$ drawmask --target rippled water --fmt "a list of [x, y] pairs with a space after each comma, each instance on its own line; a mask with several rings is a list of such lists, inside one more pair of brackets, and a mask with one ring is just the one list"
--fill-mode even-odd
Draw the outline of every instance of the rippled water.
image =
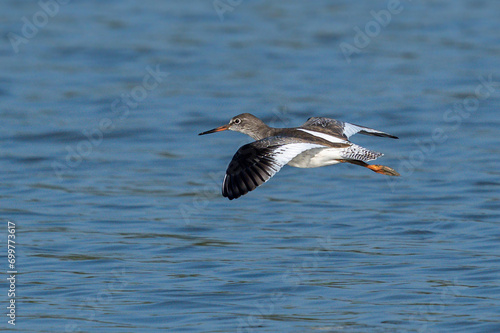
[[[500, 3], [493, 1], [404, 1], [392, 9], [387, 1], [332, 1], [302, 2], [235, 1], [220, 18], [212, 1], [160, 2], [147, 1], [68, 2], [45, 19], [36, 1], [4, 1], [0, 17], [4, 40], [0, 47], [1, 163], [0, 197], [5, 241], [8, 220], [16, 223], [17, 241], [16, 330], [36, 332], [102, 331], [269, 332], [500, 332], [499, 132], [500, 82]], [[277, 127], [296, 127], [312, 116], [327, 116], [383, 130], [400, 137], [399, 141], [358, 135], [351, 138], [357, 144], [386, 153], [380, 161], [403, 174], [399, 179], [385, 177], [356, 166], [344, 165], [312, 169], [283, 168], [271, 181], [238, 200], [229, 201], [219, 194], [224, 171], [237, 148], [251, 140], [238, 133], [226, 132], [200, 137], [197, 133], [226, 123], [233, 115], [248, 111]], [[12, 33], [22, 38], [24, 19], [41, 25], [28, 39], [12, 44]], [[349, 56], [342, 53], [347, 44], [360, 50]], [[4, 314], [2, 329], [14, 329]], [[6, 293], [9, 285], [3, 280], [1, 293]], [[375, 23], [372, 10], [385, 26]]]

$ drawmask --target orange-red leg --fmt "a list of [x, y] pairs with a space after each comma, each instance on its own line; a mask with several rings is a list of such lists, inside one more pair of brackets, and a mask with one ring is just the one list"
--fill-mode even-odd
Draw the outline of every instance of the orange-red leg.
[[391, 168], [386, 166], [380, 165], [371, 165], [359, 160], [339, 160], [339, 162], [345, 162], [365, 167], [377, 173], [378, 173], [390, 176], [401, 176], [398, 172]]

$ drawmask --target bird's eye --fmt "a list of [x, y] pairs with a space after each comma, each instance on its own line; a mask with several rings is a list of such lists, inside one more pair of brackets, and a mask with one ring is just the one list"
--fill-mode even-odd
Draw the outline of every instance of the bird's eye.
[[240, 124], [241, 122], [242, 121], [238, 118], [237, 117], [234, 121], [235, 124]]

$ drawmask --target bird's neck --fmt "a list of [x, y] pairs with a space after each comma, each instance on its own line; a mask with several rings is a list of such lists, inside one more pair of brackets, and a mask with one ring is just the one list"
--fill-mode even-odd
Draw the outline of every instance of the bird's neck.
[[265, 138], [270, 137], [275, 135], [276, 129], [268, 126], [265, 123], [261, 122], [263, 123], [259, 126], [259, 130], [250, 133], [246, 133], [254, 139], [256, 140], [260, 140]]

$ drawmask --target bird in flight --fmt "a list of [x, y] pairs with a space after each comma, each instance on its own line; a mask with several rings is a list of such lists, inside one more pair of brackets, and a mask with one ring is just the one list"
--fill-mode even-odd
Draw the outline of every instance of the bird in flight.
[[349, 141], [349, 137], [357, 133], [368, 135], [397, 139], [397, 137], [377, 130], [324, 117], [311, 117], [301, 127], [289, 128], [271, 128], [253, 114], [243, 113], [232, 118], [228, 124], [198, 134], [203, 135], [226, 130], [236, 131], [248, 135], [256, 140], [239, 148], [229, 164], [222, 185], [222, 195], [230, 200], [238, 198], [266, 182], [272, 177], [285, 165], [301, 168], [312, 168], [343, 163], [349, 163], [365, 167], [377, 173], [392, 176], [399, 176], [398, 172], [388, 166], [370, 164], [366, 163], [384, 155], [381, 153], [372, 151], [357, 145]]

